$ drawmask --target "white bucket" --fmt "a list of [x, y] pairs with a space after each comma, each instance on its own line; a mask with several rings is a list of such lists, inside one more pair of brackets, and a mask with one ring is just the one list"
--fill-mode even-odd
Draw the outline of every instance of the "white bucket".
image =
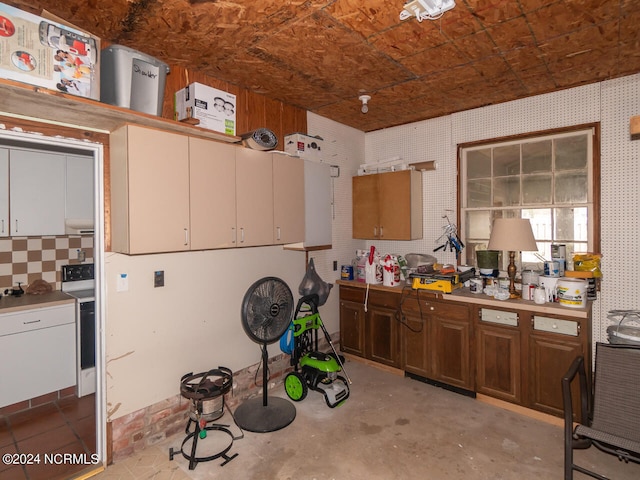
[[574, 278], [563, 277], [558, 280], [557, 287], [558, 303], [563, 306], [575, 308], [582, 308], [586, 305], [588, 284], [586, 280]]

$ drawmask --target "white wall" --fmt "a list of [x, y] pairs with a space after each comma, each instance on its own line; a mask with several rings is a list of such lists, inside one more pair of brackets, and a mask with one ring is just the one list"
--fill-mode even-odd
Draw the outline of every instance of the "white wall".
[[[240, 311], [244, 295], [253, 282], [265, 276], [277, 276], [286, 282], [297, 300], [297, 291], [305, 269], [304, 253], [285, 250], [281, 247], [258, 247], [198, 252], [132, 256], [112, 253], [105, 254], [106, 304], [106, 371], [108, 419], [112, 420], [178, 394], [180, 379], [184, 374], [224, 366], [236, 371], [261, 361], [260, 347], [246, 335], [242, 327]], [[117, 292], [117, 277], [125, 272], [129, 279], [128, 291]], [[165, 270], [165, 287], [153, 288], [155, 270]], [[269, 347], [270, 356], [280, 353], [278, 342]]]

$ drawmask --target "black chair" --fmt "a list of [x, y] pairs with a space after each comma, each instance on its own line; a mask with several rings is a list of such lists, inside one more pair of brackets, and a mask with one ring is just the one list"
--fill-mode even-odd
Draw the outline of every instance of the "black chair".
[[[606, 344], [597, 342], [596, 350], [595, 377], [592, 390], [590, 381], [585, 369], [583, 356], [576, 358], [562, 380], [564, 415], [565, 456], [564, 473], [565, 480], [572, 480], [574, 469], [597, 479], [606, 480], [606, 477], [575, 464], [573, 458], [573, 449], [585, 449], [594, 446], [603, 452], [617, 456], [622, 461], [640, 463], [640, 345]], [[580, 422], [574, 427], [571, 385], [577, 374], [579, 378], [580, 396]]]

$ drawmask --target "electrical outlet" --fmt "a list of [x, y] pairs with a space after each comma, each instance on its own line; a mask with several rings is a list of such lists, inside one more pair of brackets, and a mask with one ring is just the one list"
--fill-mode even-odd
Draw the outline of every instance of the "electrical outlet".
[[164, 271], [155, 271], [154, 276], [154, 288], [159, 287], [163, 287], [164, 285]]
[[118, 275], [117, 280], [116, 292], [121, 292], [128, 291], [129, 286], [128, 279], [128, 274], [126, 273], [122, 273]]

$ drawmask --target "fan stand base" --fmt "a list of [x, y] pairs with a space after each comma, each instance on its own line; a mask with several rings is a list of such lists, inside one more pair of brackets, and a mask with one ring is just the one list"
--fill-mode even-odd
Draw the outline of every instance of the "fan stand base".
[[285, 399], [277, 397], [268, 397], [266, 406], [262, 397], [256, 397], [246, 401], [236, 409], [234, 415], [236, 422], [241, 429], [257, 433], [263, 433], [275, 431], [283, 428], [292, 423], [296, 416], [296, 408], [291, 402]]

